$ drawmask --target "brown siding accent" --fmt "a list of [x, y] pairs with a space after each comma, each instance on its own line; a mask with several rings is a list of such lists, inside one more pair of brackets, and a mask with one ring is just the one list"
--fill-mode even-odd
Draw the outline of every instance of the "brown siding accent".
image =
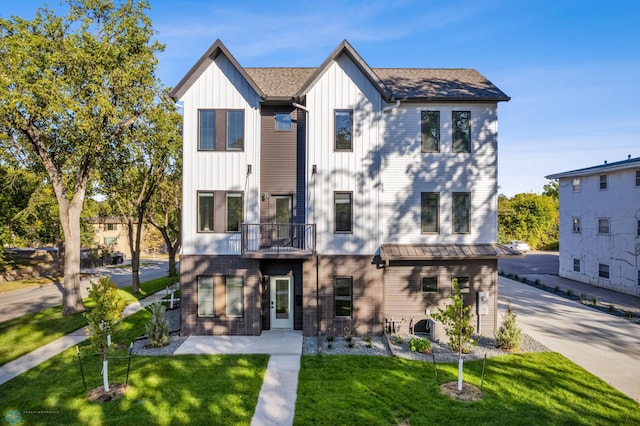
[[[331, 334], [341, 336], [347, 332], [357, 336], [376, 335], [382, 335], [383, 307], [382, 270], [372, 263], [372, 256], [341, 256], [318, 256], [319, 262], [319, 278], [318, 282], [320, 297], [319, 303], [320, 315], [320, 334], [324, 335]], [[318, 313], [316, 302], [315, 257], [303, 264], [304, 278], [303, 300], [304, 320], [304, 335], [314, 335], [318, 333], [317, 327]], [[334, 317], [334, 279], [338, 276], [351, 276], [353, 280], [353, 293], [352, 300], [353, 314], [351, 318]]]
[[227, 150], [226, 143], [227, 145], [227, 111], [219, 109], [215, 113], [215, 150], [218, 151], [223, 152]]
[[[261, 173], [260, 180], [261, 184], [260, 193], [272, 195], [294, 195], [293, 200], [292, 213], [295, 221], [296, 188], [297, 132], [298, 125], [296, 109], [290, 106], [274, 107], [263, 106], [261, 110]], [[270, 197], [263, 201], [261, 196], [260, 216], [262, 223], [273, 223], [274, 200]], [[275, 131], [275, 113], [290, 113], [292, 117], [292, 131]]]
[[[390, 262], [384, 273], [384, 293], [385, 301], [384, 318], [392, 318], [396, 321], [401, 320], [404, 316], [405, 320], [401, 325], [401, 333], [408, 332], [409, 321], [412, 316], [414, 324], [427, 319], [426, 310], [429, 309], [431, 314], [435, 313], [438, 307], [443, 307], [450, 302], [449, 297], [452, 293], [452, 278], [459, 276], [467, 276], [471, 279], [469, 293], [464, 294], [464, 305], [472, 305], [472, 321], [476, 331], [484, 335], [491, 336], [495, 335], [497, 324], [497, 260], [461, 260], [457, 261], [404, 261]], [[478, 329], [477, 292], [484, 291], [489, 292], [489, 314], [480, 317], [480, 329]], [[423, 293], [421, 289], [421, 280], [422, 276], [437, 276], [439, 288], [437, 293]]]
[[[260, 307], [261, 291], [259, 265], [258, 261], [237, 256], [183, 255], [181, 259], [181, 335], [261, 335], [261, 316]], [[244, 316], [240, 318], [225, 318], [225, 297], [224, 276], [239, 276], [243, 278]], [[214, 276], [215, 293], [214, 300], [215, 318], [201, 318], [197, 316], [197, 276]]]

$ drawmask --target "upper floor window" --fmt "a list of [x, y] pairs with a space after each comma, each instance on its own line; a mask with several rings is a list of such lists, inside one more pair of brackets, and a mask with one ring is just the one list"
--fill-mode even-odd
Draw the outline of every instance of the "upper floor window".
[[598, 276], [601, 278], [609, 279], [610, 278], [609, 265], [607, 264], [599, 264], [598, 269]]
[[421, 233], [435, 233], [439, 232], [439, 193], [423, 192], [421, 195]]
[[229, 232], [240, 232], [241, 225], [243, 216], [243, 202], [241, 193], [227, 193], [227, 205], [226, 212], [227, 210], [226, 231]]
[[352, 317], [352, 277], [336, 277], [334, 280], [334, 317]]
[[439, 152], [440, 148], [440, 111], [421, 111], [421, 132], [422, 152]]
[[575, 192], [580, 192], [580, 178], [578, 177], [572, 179], [572, 191]]
[[607, 189], [608, 185], [608, 181], [606, 173], [605, 175], [600, 175], [599, 178], [599, 187], [602, 191], [603, 190]]
[[242, 151], [244, 148], [244, 110], [227, 110], [199, 109], [198, 124], [199, 128], [198, 139], [198, 149], [206, 151]]
[[471, 207], [470, 198], [470, 193], [458, 193], [454, 192], [453, 195], [452, 211], [453, 223], [453, 233], [470, 233], [470, 211]]
[[335, 233], [348, 233], [352, 232], [352, 192], [337, 192], [334, 194], [335, 228]]
[[214, 232], [214, 192], [198, 192], [198, 232]]
[[637, 236], [640, 237], [640, 220], [637, 220]]
[[275, 131], [292, 131], [292, 119], [291, 114], [287, 113], [275, 113]]
[[609, 218], [599, 218], [598, 221], [598, 234], [604, 234], [606, 235], [610, 234], [610, 222]]
[[430, 276], [428, 277], [422, 277], [421, 280], [421, 288], [422, 292], [437, 292], [438, 290], [438, 278], [435, 276]]
[[573, 259], [573, 271], [576, 272], [580, 272], [580, 260], [578, 259]]
[[453, 131], [453, 152], [460, 153], [471, 153], [471, 124], [470, 111], [452, 111]]
[[640, 170], [636, 170], [635, 177], [635, 185], [636, 187], [640, 187]]
[[335, 146], [334, 144], [335, 151], [352, 151], [353, 118], [353, 110], [335, 110]]
[[117, 229], [117, 224], [115, 223], [107, 223], [105, 224], [104, 225], [104, 231], [116, 231]]
[[577, 218], [573, 218], [572, 231], [572, 232], [576, 233], [580, 233], [581, 231], [581, 219], [576, 217]]

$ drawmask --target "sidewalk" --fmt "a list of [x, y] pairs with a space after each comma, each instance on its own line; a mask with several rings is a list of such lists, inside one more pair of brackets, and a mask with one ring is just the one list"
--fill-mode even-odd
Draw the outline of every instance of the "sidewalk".
[[[85, 327], [60, 338], [0, 367], [0, 385], [37, 366], [48, 359], [70, 348], [87, 339]], [[122, 315], [123, 318], [139, 311], [153, 303], [161, 300], [165, 295], [163, 291], [159, 291], [151, 296], [131, 304], [126, 307]]]

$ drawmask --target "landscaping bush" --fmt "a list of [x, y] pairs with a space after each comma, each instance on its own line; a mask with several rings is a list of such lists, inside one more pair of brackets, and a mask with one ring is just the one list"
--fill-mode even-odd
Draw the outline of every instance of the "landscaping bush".
[[415, 338], [411, 338], [409, 342], [409, 345], [412, 352], [419, 352], [426, 353], [430, 352], [431, 344], [429, 340], [425, 338], [421, 338], [417, 337]]
[[516, 323], [516, 316], [513, 312], [510, 304], [508, 304], [501, 324], [496, 335], [496, 347], [507, 350], [515, 350], [519, 348], [522, 340], [521, 328]]
[[161, 347], [166, 346], [169, 342], [169, 335], [168, 324], [165, 315], [165, 307], [161, 303], [157, 302], [150, 305], [149, 309], [152, 315], [151, 318], [146, 326], [146, 330], [148, 337], [150, 346], [155, 347]]

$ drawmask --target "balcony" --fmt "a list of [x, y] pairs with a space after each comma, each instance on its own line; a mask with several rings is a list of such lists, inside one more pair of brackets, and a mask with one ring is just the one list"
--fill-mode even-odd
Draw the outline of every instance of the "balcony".
[[314, 224], [242, 224], [242, 245], [241, 247], [242, 257], [248, 258], [265, 259], [303, 259], [312, 257], [315, 253], [316, 228]]

